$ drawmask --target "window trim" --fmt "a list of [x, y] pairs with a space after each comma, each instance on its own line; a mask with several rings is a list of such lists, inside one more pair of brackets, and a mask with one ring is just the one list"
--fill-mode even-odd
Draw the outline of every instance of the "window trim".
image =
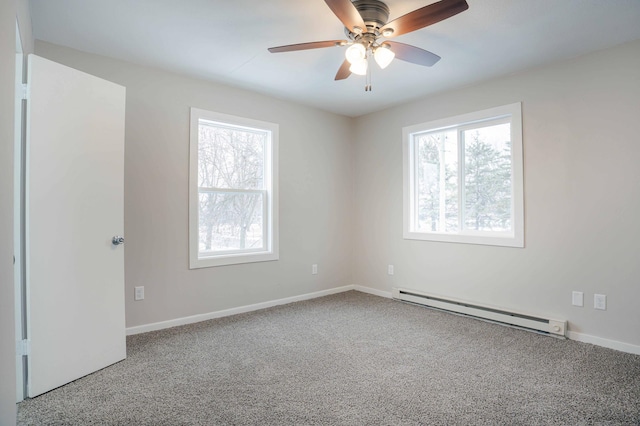
[[[403, 128], [403, 239], [458, 243], [489, 245], [524, 248], [524, 216], [522, 119], [521, 102], [511, 104], [409, 126]], [[413, 134], [426, 133], [451, 129], [459, 130], [470, 126], [474, 128], [484, 122], [496, 120], [510, 118], [511, 126], [512, 214], [513, 232], [467, 231], [463, 230], [456, 232], [418, 232], [413, 229], [415, 206], [415, 160], [413, 142]]]
[[[190, 111], [189, 204], [189, 269], [279, 260], [278, 203], [278, 150], [279, 128], [278, 124], [200, 109], [192, 107]], [[224, 252], [206, 257], [199, 257], [199, 199], [200, 189], [198, 185], [198, 126], [201, 119], [228, 125], [271, 132], [271, 140], [268, 147], [265, 151], [265, 190], [247, 190], [247, 192], [263, 193], [265, 201], [265, 210], [263, 214], [267, 238], [265, 250], [255, 251], [249, 249], [241, 251]], [[219, 189], [224, 192], [239, 192], [235, 189]], [[206, 188], [215, 190], [217, 188]]]

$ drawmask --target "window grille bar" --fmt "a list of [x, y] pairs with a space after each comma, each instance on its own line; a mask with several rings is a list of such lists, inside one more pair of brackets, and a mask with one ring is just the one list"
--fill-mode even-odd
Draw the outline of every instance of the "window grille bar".
[[205, 193], [220, 193], [218, 192], [227, 193], [236, 193], [243, 194], [241, 193], [252, 194], [265, 194], [267, 191], [263, 189], [238, 189], [220, 188], [198, 187], [198, 192]]

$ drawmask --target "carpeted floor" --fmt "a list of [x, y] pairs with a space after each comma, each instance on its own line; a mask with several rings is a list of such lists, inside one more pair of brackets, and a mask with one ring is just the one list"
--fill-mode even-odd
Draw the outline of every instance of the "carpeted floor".
[[43, 395], [19, 404], [18, 421], [20, 425], [452, 425], [543, 425], [640, 424], [640, 357], [583, 343], [548, 337], [352, 291], [241, 315], [128, 337], [128, 359]]

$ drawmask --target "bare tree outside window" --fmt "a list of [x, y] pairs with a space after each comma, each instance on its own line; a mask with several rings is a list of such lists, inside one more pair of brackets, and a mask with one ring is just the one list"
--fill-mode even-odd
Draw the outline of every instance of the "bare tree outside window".
[[189, 180], [189, 268], [194, 269], [247, 263], [275, 261], [279, 260], [278, 215], [278, 150], [279, 128], [278, 124], [191, 107], [190, 121]]
[[269, 132], [233, 127], [222, 124], [200, 120], [198, 131], [198, 176], [199, 198], [199, 250], [209, 252], [223, 252], [237, 250], [263, 249], [265, 244], [264, 233], [264, 215], [266, 196], [264, 177], [265, 169], [265, 148]]

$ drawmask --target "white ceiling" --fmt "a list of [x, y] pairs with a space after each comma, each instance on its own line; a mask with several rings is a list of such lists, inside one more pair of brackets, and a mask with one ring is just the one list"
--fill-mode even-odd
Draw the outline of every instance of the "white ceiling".
[[[80, 50], [248, 89], [350, 116], [358, 116], [416, 98], [605, 48], [640, 38], [640, 0], [467, 0], [470, 9], [449, 19], [415, 32], [397, 37], [394, 41], [412, 44], [440, 55], [443, 60], [430, 68], [395, 60], [385, 71], [373, 66], [373, 92], [364, 92], [365, 78], [354, 75], [343, 81], [334, 82], [334, 76], [344, 57], [344, 47], [272, 54], [267, 51], [268, 47], [305, 42], [344, 38], [343, 26], [323, 0], [70, 0], [30, 0], [34, 36], [38, 39]], [[433, 2], [433, 0], [386, 0], [391, 10], [390, 20]]]

